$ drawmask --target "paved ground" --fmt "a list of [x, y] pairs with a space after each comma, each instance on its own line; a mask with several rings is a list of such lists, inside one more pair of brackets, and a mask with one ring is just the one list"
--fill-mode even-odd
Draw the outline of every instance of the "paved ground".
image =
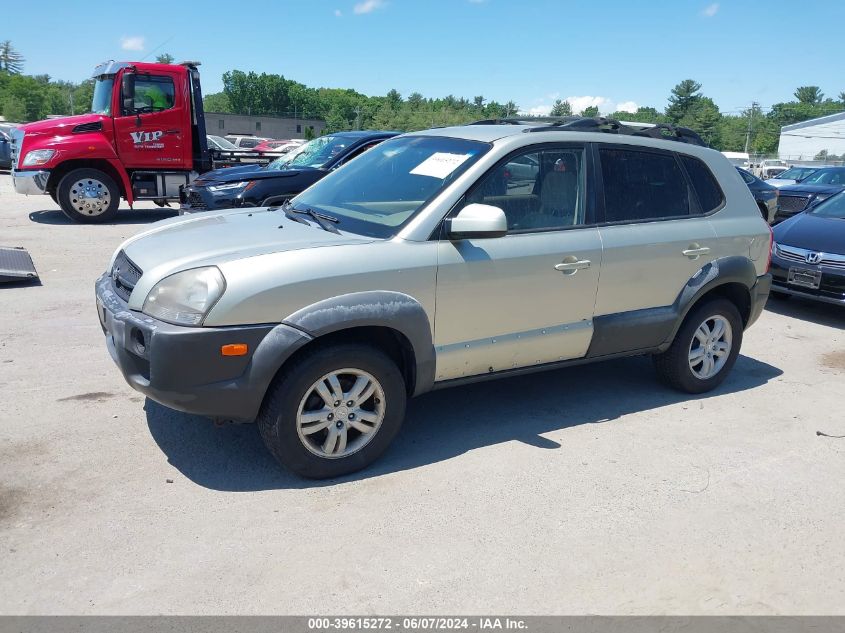
[[845, 614], [845, 440], [816, 436], [816, 430], [845, 436], [845, 310], [795, 301], [773, 304], [749, 332], [735, 372], [715, 394], [690, 399], [656, 385], [648, 359], [630, 359], [435, 393], [414, 401], [399, 440], [376, 468], [338, 482], [308, 483], [279, 470], [266, 454], [253, 426], [217, 426], [146, 401], [123, 382], [105, 349], [93, 305], [93, 283], [120, 240], [169, 213], [151, 209], [122, 214], [113, 226], [81, 226], [68, 223], [49, 199], [14, 196], [7, 175], [0, 175], [0, 244], [28, 247], [44, 285], [0, 288], [0, 614], [234, 613], [361, 614], [366, 613]]

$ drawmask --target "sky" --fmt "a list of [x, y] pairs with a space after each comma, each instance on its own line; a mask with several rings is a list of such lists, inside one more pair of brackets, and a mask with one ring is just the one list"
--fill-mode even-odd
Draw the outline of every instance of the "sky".
[[724, 113], [739, 113], [755, 101], [764, 108], [789, 99], [798, 85], [817, 85], [832, 99], [845, 89], [839, 47], [845, 15], [843, 0], [722, 0], [718, 2], [691, 0], [364, 0], [252, 0], [248, 2], [190, 2], [147, 0], [139, 2], [40, 0], [37, 21], [31, 15], [31, 3], [15, 3], [4, 9], [0, 40], [9, 39], [26, 60], [23, 72], [76, 81], [87, 78], [95, 65], [103, 60], [150, 61], [165, 51], [179, 60], [199, 60], [204, 93], [221, 91], [223, 71], [233, 69], [280, 74], [312, 87], [352, 88], [367, 95], [382, 95], [395, 88], [405, 97], [416, 91], [427, 97], [453, 96], [515, 102], [523, 113], [546, 114], [556, 99], [569, 100], [575, 112], [594, 104], [604, 113], [646, 106], [665, 108], [671, 88], [685, 78], [696, 79]]

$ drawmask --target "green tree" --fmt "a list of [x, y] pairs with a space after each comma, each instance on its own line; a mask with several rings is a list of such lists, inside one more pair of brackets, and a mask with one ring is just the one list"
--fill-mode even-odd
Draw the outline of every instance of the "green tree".
[[6, 121], [15, 122], [23, 122], [28, 120], [25, 102], [20, 98], [13, 96], [9, 96], [4, 101], [0, 109]]
[[820, 104], [822, 101], [824, 96], [819, 87], [817, 86], [801, 86], [793, 93], [798, 102], [804, 104]]
[[550, 113], [551, 116], [572, 116], [572, 111], [571, 104], [567, 101], [556, 99]]
[[231, 105], [228, 96], [223, 92], [218, 93], [212, 93], [204, 96], [203, 101], [203, 107], [206, 112], [223, 113], [232, 113]]
[[23, 69], [24, 57], [13, 48], [10, 40], [0, 41], [0, 72], [3, 72], [14, 75], [20, 75]]
[[580, 111], [579, 115], [583, 117], [594, 117], [599, 116], [599, 110], [598, 106], [589, 106]]
[[839, 102], [845, 105], [845, 91], [839, 93], [838, 98]]
[[171, 54], [167, 53], [162, 53], [156, 57], [156, 62], [163, 64], [173, 64], [175, 58]]
[[666, 116], [671, 123], [677, 123], [683, 119], [698, 102], [702, 98], [700, 92], [701, 84], [691, 79], [685, 79], [679, 83], [672, 89], [669, 101], [669, 105], [665, 112]]

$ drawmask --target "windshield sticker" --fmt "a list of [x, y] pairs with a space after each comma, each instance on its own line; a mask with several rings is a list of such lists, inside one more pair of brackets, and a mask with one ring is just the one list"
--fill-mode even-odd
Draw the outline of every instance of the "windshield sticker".
[[470, 158], [473, 154], [456, 154], [439, 152], [433, 154], [409, 172], [413, 175], [419, 175], [432, 177], [440, 179], [444, 179], [448, 176], [464, 162]]

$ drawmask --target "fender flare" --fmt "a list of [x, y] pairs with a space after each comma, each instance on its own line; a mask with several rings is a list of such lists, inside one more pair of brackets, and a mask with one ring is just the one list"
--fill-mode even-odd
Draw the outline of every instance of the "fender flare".
[[678, 296], [673, 306], [674, 310], [678, 316], [670, 336], [663, 345], [669, 346], [692, 308], [700, 298], [717, 287], [731, 283], [741, 284], [749, 293], [749, 302], [751, 298], [751, 290], [757, 282], [757, 274], [754, 265], [748, 258], [739, 256], [728, 256], [711, 261], [701, 268], [687, 283]]
[[413, 395], [418, 395], [431, 389], [435, 375], [435, 351], [432, 338], [431, 324], [424, 308], [416, 299], [404, 293], [393, 291], [365, 291], [346, 294], [323, 300], [303, 308], [283, 319], [282, 323], [302, 331], [313, 338], [356, 327], [385, 327], [399, 332], [410, 344], [414, 358]]

